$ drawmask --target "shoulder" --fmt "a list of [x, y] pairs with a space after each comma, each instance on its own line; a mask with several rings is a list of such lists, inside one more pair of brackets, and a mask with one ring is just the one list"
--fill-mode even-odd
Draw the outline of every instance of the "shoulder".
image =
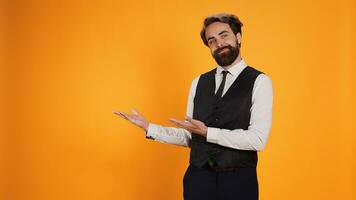
[[197, 85], [199, 81], [201, 75], [200, 75], [196, 77], [192, 80], [191, 85], [191, 89], [196, 88]]
[[261, 71], [253, 67], [249, 66], [247, 66], [246, 69], [248, 71], [251, 73], [255, 74], [256, 76], [256, 82], [254, 83], [260, 83], [258, 82], [267, 83], [272, 83], [272, 80], [268, 75]]
[[254, 74], [255, 78], [256, 78], [254, 84], [254, 88], [253, 86], [254, 93], [258, 91], [268, 91], [272, 92], [273, 90], [272, 83], [272, 79], [265, 73], [253, 67], [249, 66], [247, 66], [248, 70], [251, 73], [249, 74]]
[[268, 84], [272, 84], [272, 79], [267, 75], [263, 73], [262, 73], [258, 75], [256, 79], [256, 82], [260, 82]]
[[268, 95], [273, 96], [273, 90], [272, 79], [267, 75], [263, 73], [262, 73], [260, 74], [259, 74], [255, 81], [253, 89], [253, 93], [261, 93], [270, 94]]

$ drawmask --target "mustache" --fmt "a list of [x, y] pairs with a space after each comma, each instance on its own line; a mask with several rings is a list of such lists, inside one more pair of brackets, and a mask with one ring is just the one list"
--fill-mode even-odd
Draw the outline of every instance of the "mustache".
[[222, 47], [216, 50], [215, 49], [215, 53], [219, 53], [225, 49], [231, 50], [233, 48], [230, 46], [224, 46], [226, 47]]

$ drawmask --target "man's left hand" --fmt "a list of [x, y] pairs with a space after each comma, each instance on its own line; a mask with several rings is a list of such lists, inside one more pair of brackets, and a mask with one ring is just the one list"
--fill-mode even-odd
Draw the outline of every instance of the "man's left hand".
[[192, 133], [198, 134], [205, 137], [207, 136], [207, 131], [208, 127], [202, 122], [198, 120], [195, 120], [188, 116], [186, 116], [185, 119], [185, 121], [180, 121], [172, 118], [168, 120], [173, 123], [179, 127], [183, 128], [187, 130]]

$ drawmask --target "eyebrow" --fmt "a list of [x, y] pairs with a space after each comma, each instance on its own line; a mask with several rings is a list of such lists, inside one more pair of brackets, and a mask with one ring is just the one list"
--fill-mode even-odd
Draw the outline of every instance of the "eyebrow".
[[[222, 31], [217, 35], [220, 35], [226, 32], [227, 33], [229, 32], [225, 30], [224, 30]], [[206, 40], [209, 41], [211, 39], [215, 38], [214, 37], [210, 37]]]

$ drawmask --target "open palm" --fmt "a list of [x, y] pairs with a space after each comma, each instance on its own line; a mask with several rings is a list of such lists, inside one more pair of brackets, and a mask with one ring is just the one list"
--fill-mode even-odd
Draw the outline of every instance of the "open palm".
[[135, 125], [147, 131], [149, 123], [145, 118], [144, 116], [139, 113], [134, 109], [132, 109], [132, 114], [128, 114], [123, 112], [117, 111], [119, 112], [114, 112], [114, 114], [118, 115], [134, 124]]

